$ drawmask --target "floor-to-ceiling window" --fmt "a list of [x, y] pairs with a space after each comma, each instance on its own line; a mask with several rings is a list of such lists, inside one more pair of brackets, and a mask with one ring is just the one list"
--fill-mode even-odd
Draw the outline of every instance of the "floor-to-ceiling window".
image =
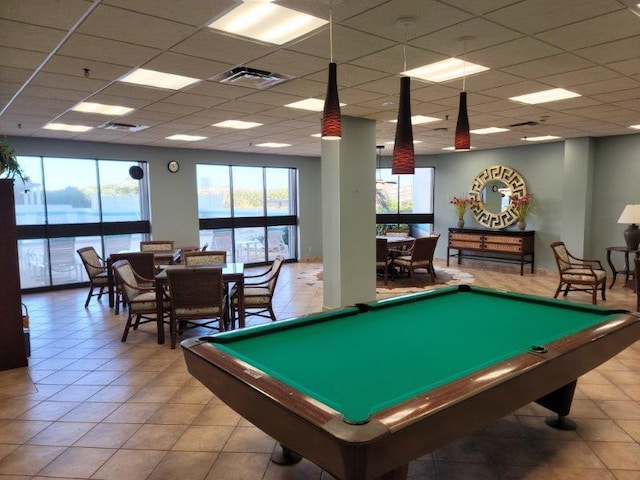
[[81, 247], [93, 246], [103, 258], [111, 253], [135, 247], [150, 232], [149, 217], [149, 206], [146, 176], [141, 180], [133, 180], [128, 171], [134, 165], [146, 168], [145, 164], [136, 162], [75, 158], [59, 158], [27, 156], [17, 158], [29, 179], [24, 183], [18, 178], [14, 184], [21, 284], [22, 289], [48, 288], [87, 281], [87, 277], [76, 250]]
[[272, 260], [279, 254], [288, 259], [296, 258], [297, 247], [296, 170], [291, 168], [216, 165], [198, 164], [197, 168], [198, 202], [201, 244], [207, 244], [210, 250], [225, 250], [229, 260], [247, 263], [262, 263]]
[[433, 225], [434, 215], [433, 207], [434, 203], [434, 175], [435, 169], [431, 166], [426, 168], [416, 168], [414, 175], [391, 175], [391, 169], [385, 168], [378, 168], [376, 174], [376, 220], [378, 233], [382, 233], [388, 229], [408, 230], [413, 236], [420, 236], [431, 233]]

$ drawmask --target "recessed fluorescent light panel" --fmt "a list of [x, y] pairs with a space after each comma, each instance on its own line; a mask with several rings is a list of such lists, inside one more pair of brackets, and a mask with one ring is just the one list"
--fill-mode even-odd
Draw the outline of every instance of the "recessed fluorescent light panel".
[[[303, 100], [284, 105], [285, 107], [306, 110], [310, 111], [319, 112], [323, 111], [324, 107], [324, 100], [317, 99], [311, 98]], [[341, 102], [340, 105], [342, 107], [346, 106], [346, 104]]]
[[45, 124], [44, 129], [57, 131], [80, 132], [85, 132], [93, 129], [93, 127], [81, 125], [74, 125], [59, 123], [50, 123], [46, 125]]
[[209, 137], [201, 136], [197, 136], [180, 134], [176, 134], [165, 138], [169, 140], [182, 141], [197, 141], [205, 139]]
[[321, 138], [322, 134], [321, 136], [321, 133], [318, 133], [310, 135], [313, 137], [320, 138]]
[[443, 82], [454, 79], [472, 75], [478, 73], [488, 70], [490, 68], [453, 58], [402, 72], [403, 75], [433, 82]]
[[125, 115], [129, 113], [135, 109], [116, 105], [107, 105], [98, 103], [88, 102], [82, 102], [71, 109], [74, 111], [86, 113], [94, 113], [106, 115], [116, 116], [120, 116]]
[[638, 125], [630, 125], [629, 128], [633, 129], [640, 130], [640, 124], [636, 124]]
[[509, 131], [509, 129], [496, 127], [489, 127], [487, 128], [477, 129], [469, 131], [471, 132], [471, 133], [483, 135], [497, 133], [508, 131]]
[[541, 141], [545, 141], [558, 139], [561, 137], [548, 135], [547, 136], [529, 137], [522, 137], [521, 140], [528, 141], [536, 142]]
[[284, 44], [302, 36], [327, 24], [326, 20], [306, 14], [268, 2], [261, 2], [251, 1], [240, 5], [209, 25], [210, 28], [268, 43], [280, 45]]
[[223, 128], [244, 129], [248, 129], [264, 125], [261, 123], [253, 122], [249, 122], [237, 120], [228, 120], [211, 125], [213, 126]]
[[268, 142], [264, 143], [256, 144], [257, 147], [276, 148], [290, 147], [291, 145], [292, 144], [282, 143], [271, 142]]
[[[443, 150], [450, 151], [458, 151], [456, 152], [467, 151], [465, 150], [456, 150], [454, 145], [449, 147], [445, 147], [441, 149]], [[477, 147], [471, 146], [470, 149], [472, 150], [476, 148]]]
[[150, 70], [139, 68], [119, 79], [119, 81], [139, 85], [174, 90], [178, 90], [192, 84], [200, 81], [200, 79]]
[[[423, 143], [423, 142], [419, 140], [415, 140], [414, 139], [413, 144], [419, 144]], [[388, 141], [383, 143], [387, 144], [392, 145], [396, 142], [392, 141]]]
[[[420, 124], [434, 122], [439, 121], [442, 119], [433, 117], [419, 115], [415, 115], [411, 117], [412, 126], [413, 125], [418, 125]], [[397, 119], [396, 119], [389, 121], [392, 123], [397, 123]]]
[[555, 88], [557, 89], [552, 89], [514, 97], [510, 97], [509, 100], [515, 101], [528, 104], [535, 104], [544, 103], [573, 98], [582, 96], [580, 94], [561, 88]]

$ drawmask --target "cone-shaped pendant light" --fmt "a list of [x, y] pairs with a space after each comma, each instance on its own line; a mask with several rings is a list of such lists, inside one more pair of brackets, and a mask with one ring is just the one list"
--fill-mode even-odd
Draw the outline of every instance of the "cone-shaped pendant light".
[[329, 75], [326, 96], [324, 106], [322, 122], [322, 130], [321, 134], [323, 139], [341, 139], [341, 115], [337, 84], [337, 66], [335, 62], [329, 63]]
[[467, 95], [465, 91], [460, 92], [459, 109], [455, 134], [455, 143], [454, 141], [455, 150], [470, 150], [471, 147], [470, 142], [470, 129], [467, 108]]
[[392, 174], [414, 174], [415, 166], [415, 158], [411, 117], [410, 84], [410, 77], [402, 77], [400, 87], [400, 98], [392, 163]]
[[329, 140], [337, 140], [341, 139], [341, 117], [340, 104], [338, 95], [337, 78], [337, 65], [333, 60], [332, 18], [332, 10], [330, 9], [329, 29], [330, 45], [330, 60], [328, 81], [321, 126], [321, 138]]

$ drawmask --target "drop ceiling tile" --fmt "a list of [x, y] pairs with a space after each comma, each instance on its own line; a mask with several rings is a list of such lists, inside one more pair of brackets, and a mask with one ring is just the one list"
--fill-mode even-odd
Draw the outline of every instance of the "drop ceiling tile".
[[76, 90], [70, 90], [58, 88], [46, 87], [35, 85], [31, 85], [22, 90], [22, 95], [26, 97], [63, 100], [73, 102], [74, 105], [87, 97], [87, 93]]
[[135, 44], [160, 49], [166, 49], [196, 32], [194, 27], [159, 18], [154, 15], [148, 15], [139, 13], [126, 9], [100, 4], [92, 13], [77, 29], [78, 33], [112, 40], [130, 44]]
[[227, 118], [230, 113], [235, 114], [252, 114], [259, 113], [266, 110], [270, 108], [268, 104], [239, 100], [235, 100], [237, 101], [222, 103], [216, 106], [216, 109], [227, 112]]
[[304, 98], [311, 98], [318, 97], [326, 93], [326, 78], [321, 81], [314, 81], [304, 78], [297, 78], [275, 86], [270, 88], [270, 91], [278, 93], [282, 93], [300, 96]]
[[595, 81], [601, 81], [610, 79], [619, 78], [618, 74], [611, 70], [603, 67], [598, 66], [550, 76], [538, 78], [538, 81], [543, 82], [551, 86], [561, 88], [568, 88]]
[[[626, 38], [638, 34], [638, 17], [626, 9], [618, 11], [541, 33], [537, 36], [542, 40], [571, 51]], [[584, 32], [590, 32], [586, 36]]]
[[255, 90], [250, 88], [225, 84], [213, 81], [206, 81], [204, 82], [200, 82], [190, 87], [186, 90], [189, 93], [199, 95], [210, 96], [219, 98], [230, 99], [241, 98], [255, 92]]
[[[627, 60], [620, 61], [612, 63], [608, 63], [606, 66], [611, 69], [624, 75], [635, 75], [640, 74], [640, 56], [636, 56], [638, 57]], [[638, 51], [640, 51], [640, 42], [638, 46]]]
[[[386, 77], [388, 74], [378, 71], [350, 64], [337, 64], [337, 73], [338, 85], [340, 88], [357, 86], [368, 82]], [[328, 63], [326, 63], [324, 70], [308, 76], [305, 78], [308, 80], [315, 81], [319, 83], [324, 82], [325, 86], [328, 80]]]
[[13, 48], [48, 53], [53, 50], [56, 46], [64, 37], [66, 31], [50, 28], [40, 27], [4, 20], [0, 18], [0, 46]]
[[31, 73], [28, 69], [12, 68], [0, 68], [0, 82], [10, 83], [18, 85], [18, 88], [25, 82], [27, 81], [31, 74]]
[[530, 34], [535, 34], [590, 18], [598, 16], [621, 9], [620, 3], [615, 0], [526, 0], [487, 14], [486, 18], [501, 24], [508, 24], [520, 31]]
[[0, 10], [0, 17], [23, 23], [27, 23], [62, 30], [69, 30], [77, 21], [91, 6], [92, 2], [85, 0], [65, 0], [63, 6], [58, 2], [53, 2], [49, 0], [2, 0], [2, 7]]
[[92, 60], [73, 58], [60, 55], [54, 55], [43, 67], [42, 71], [53, 73], [80, 77], [85, 78], [84, 68], [89, 70], [88, 74], [89, 78], [101, 80], [115, 81], [130, 71], [131, 67], [116, 64], [99, 62]]
[[151, 103], [150, 100], [106, 94], [106, 90], [95, 95], [88, 97], [86, 101], [104, 104], [107, 105], [117, 105], [137, 109], [143, 108]]
[[65, 89], [70, 90], [75, 90], [88, 93], [94, 92], [100, 90], [109, 84], [108, 82], [95, 79], [56, 74], [42, 71], [33, 78], [31, 84], [41, 86], [53, 88], [60, 88], [61, 86]]
[[59, 51], [59, 54], [72, 57], [134, 67], [141, 65], [160, 53], [160, 50], [151, 48], [144, 46], [131, 44], [102, 38], [94, 37], [76, 33], [71, 36]]
[[638, 82], [634, 82], [636, 88], [614, 91], [593, 95], [593, 99], [594, 98], [603, 102], [613, 103], [631, 101], [640, 99], [640, 87]]
[[503, 71], [524, 78], [539, 79], [537, 78], [578, 70], [582, 70], [594, 66], [593, 63], [578, 56], [568, 53], [563, 53], [508, 67], [503, 68]]
[[44, 53], [14, 48], [6, 48], [0, 46], [0, 67], [19, 68], [32, 70], [39, 66], [42, 63], [46, 56]]
[[492, 69], [506, 67], [561, 53], [561, 50], [549, 44], [530, 37], [524, 37], [489, 48], [474, 52], [468, 55], [468, 61], [482, 65]]
[[209, 108], [227, 101], [227, 99], [215, 97], [194, 94], [188, 91], [183, 92], [179, 92], [165, 98], [163, 101], [169, 104], [173, 104], [199, 106], [205, 108]]
[[223, 63], [171, 52], [164, 52], [143, 65], [144, 68], [159, 71], [165, 72], [202, 79], [207, 79], [213, 76], [231, 69], [235, 66], [234, 65]]
[[595, 82], [593, 82], [576, 86], [575, 91], [583, 95], [593, 96], [595, 98], [607, 97], [607, 93], [612, 92], [612, 98], [616, 98], [619, 91], [624, 90], [630, 92], [635, 88], [636, 94], [640, 89], [640, 83], [629, 78], [621, 77]]
[[[389, 74], [398, 75], [405, 70], [404, 65], [404, 55], [405, 47], [402, 45], [396, 45], [388, 49], [380, 51], [370, 55], [365, 56], [351, 62], [352, 64]], [[445, 60], [447, 56], [437, 53], [431, 52], [427, 50], [407, 45], [406, 47], [407, 69], [409, 69], [439, 61]]]
[[221, 34], [209, 28], [204, 28], [170, 49], [172, 51], [195, 57], [203, 58], [229, 64], [238, 65], [247, 64], [253, 60], [261, 57], [273, 51], [274, 47], [263, 44]]
[[164, 112], [175, 116], [176, 117], [181, 117], [185, 115], [189, 115], [196, 112], [201, 111], [203, 107], [183, 105], [178, 105], [174, 103], [156, 102], [152, 104], [147, 106], [142, 109], [144, 111], [160, 112]]
[[291, 50], [281, 49], [253, 61], [250, 66], [255, 68], [294, 77], [302, 77], [317, 72], [326, 70], [327, 66], [326, 60], [321, 58], [292, 51]]
[[101, 91], [100, 94], [111, 95], [109, 96], [137, 99], [149, 103], [153, 101], [159, 101], [169, 97], [174, 93], [173, 91], [156, 88], [146, 87], [120, 82], [115, 82], [110, 84]]
[[[393, 44], [390, 40], [339, 25], [334, 25], [333, 32], [333, 59], [339, 64], [353, 60], [393, 46]], [[288, 50], [311, 55], [325, 59], [327, 63], [330, 58], [330, 44], [328, 27], [321, 30], [317, 33], [302, 40], [287, 46]]]
[[301, 100], [301, 97], [293, 95], [289, 95], [284, 93], [274, 92], [270, 90], [262, 91], [254, 91], [254, 92], [242, 97], [243, 102], [247, 102], [247, 104], [253, 103], [255, 108], [259, 105], [260, 111], [264, 110], [264, 105], [275, 106], [279, 107]]
[[[521, 33], [481, 18], [474, 18], [460, 23], [411, 40], [410, 44], [427, 50], [440, 53], [447, 56], [463, 58], [465, 54], [471, 52], [516, 39], [523, 36]], [[472, 37], [467, 40], [460, 40], [464, 37]]]
[[238, 4], [232, 0], [216, 0], [213, 2], [210, 0], [190, 0], [186, 6], [184, 1], [166, 0], [137, 0], [133, 2], [130, 0], [102, 0], [103, 4], [115, 6], [146, 14], [194, 26], [201, 26], [209, 23], [215, 16]]
[[575, 52], [577, 54], [595, 62], [605, 64], [629, 59], [637, 61], [640, 48], [640, 34], [635, 36], [582, 49]]
[[[471, 15], [457, 8], [451, 7], [433, 0], [397, 0], [392, 2], [387, 2], [341, 22], [344, 25], [363, 31], [375, 32], [381, 37], [401, 42], [414, 39], [432, 32], [469, 19]], [[407, 17], [416, 19], [409, 29], [396, 28], [396, 19]], [[438, 14], [434, 15], [435, 10]]]

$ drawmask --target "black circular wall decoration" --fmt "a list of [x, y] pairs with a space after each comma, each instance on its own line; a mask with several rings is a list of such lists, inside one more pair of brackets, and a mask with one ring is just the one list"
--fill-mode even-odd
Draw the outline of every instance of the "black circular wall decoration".
[[143, 169], [139, 166], [131, 166], [129, 170], [129, 174], [133, 179], [138, 180], [142, 179], [144, 175]]

